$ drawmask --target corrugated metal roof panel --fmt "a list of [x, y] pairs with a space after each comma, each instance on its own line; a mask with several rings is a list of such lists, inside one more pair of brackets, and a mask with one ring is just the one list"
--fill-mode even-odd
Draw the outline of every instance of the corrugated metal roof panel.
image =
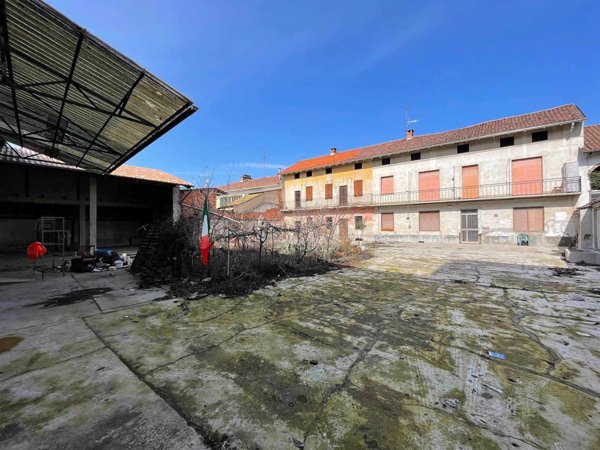
[[197, 110], [190, 100], [112, 48], [81, 28], [40, 0], [0, 0], [0, 21], [2, 60], [6, 61], [5, 75], [0, 83], [0, 132], [8, 140], [36, 150], [68, 164], [90, 170], [107, 173], [113, 170]]

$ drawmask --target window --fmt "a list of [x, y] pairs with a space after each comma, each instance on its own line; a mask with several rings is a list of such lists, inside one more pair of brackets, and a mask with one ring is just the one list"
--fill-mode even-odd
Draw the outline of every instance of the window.
[[380, 181], [381, 185], [380, 191], [381, 195], [393, 194], [394, 192], [394, 180], [393, 176], [388, 176], [384, 177], [381, 177]]
[[514, 137], [510, 136], [512, 137], [508, 137], [502, 138], [500, 140], [500, 147], [514, 146]]
[[306, 172], [306, 177], [312, 177], [312, 170], [310, 170]]
[[513, 227], [514, 231], [523, 232], [525, 231], [534, 232], [544, 231], [544, 207], [532, 207], [530, 208], [513, 208]]
[[301, 228], [301, 222], [300, 220], [296, 220], [295, 223], [295, 227], [297, 230]]
[[295, 173], [294, 175], [294, 179], [299, 179], [300, 177], [300, 173]]
[[419, 152], [414, 152], [416, 153], [411, 153], [411, 161], [421, 160], [421, 153]]
[[332, 229], [333, 227], [333, 217], [326, 217], [326, 225], [327, 229]]
[[394, 231], [394, 214], [392, 213], [381, 213], [381, 231]]
[[544, 141], [548, 140], [548, 131], [546, 130], [543, 131], [535, 132], [532, 133], [532, 142], [537, 142]]
[[535, 157], [516, 160], [512, 160], [511, 165], [511, 191], [512, 195], [524, 195], [543, 194], [543, 164], [542, 157]]
[[389, 165], [391, 162], [390, 158], [383, 158], [382, 161], [382, 165]]
[[295, 190], [295, 206], [296, 208], [300, 208], [301, 206], [301, 191], [297, 190], [296, 192]]
[[332, 199], [333, 197], [333, 184], [330, 183], [325, 185], [325, 199]]
[[364, 221], [363, 216], [355, 216], [355, 229], [358, 230], [363, 230], [364, 228]]
[[305, 191], [305, 193], [306, 201], [312, 201], [313, 199], [313, 186], [306, 186]]
[[464, 153], [468, 153], [469, 151], [469, 144], [462, 144], [457, 146], [457, 153], [459, 154]]
[[426, 212], [419, 212], [419, 231], [440, 231], [440, 211], [428, 211]]
[[332, 168], [330, 167], [331, 168], [326, 168], [325, 172], [327, 173], [325, 174], [332, 174]]
[[354, 197], [362, 197], [363, 195], [363, 180], [355, 180], [354, 183]]
[[355, 170], [359, 170], [363, 168], [362, 166], [362, 162], [359, 162], [354, 164], [354, 168]]

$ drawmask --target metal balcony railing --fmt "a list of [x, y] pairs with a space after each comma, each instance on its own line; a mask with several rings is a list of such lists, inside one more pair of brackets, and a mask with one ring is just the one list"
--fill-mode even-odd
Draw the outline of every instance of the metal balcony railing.
[[365, 194], [359, 197], [335, 198], [330, 199], [320, 198], [314, 198], [310, 202], [303, 199], [285, 202], [283, 210], [335, 208], [353, 206], [371, 206], [454, 201], [464, 201], [482, 199], [528, 196], [540, 196], [572, 194], [581, 193], [581, 177], [567, 177], [521, 182], [498, 183], [427, 190], [397, 192], [388, 194]]

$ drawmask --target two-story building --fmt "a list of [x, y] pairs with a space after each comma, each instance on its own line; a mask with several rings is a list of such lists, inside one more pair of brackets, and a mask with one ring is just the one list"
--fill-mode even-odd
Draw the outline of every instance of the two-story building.
[[430, 241], [476, 243], [516, 243], [519, 236], [529, 239], [531, 245], [569, 245], [577, 238], [579, 217], [576, 209], [580, 200], [581, 186], [578, 158], [584, 143], [584, 115], [576, 105], [566, 105], [548, 110], [491, 121], [455, 130], [418, 136], [409, 130], [403, 139], [341, 152], [331, 151], [329, 155], [303, 160], [282, 171], [284, 210], [288, 221], [298, 221], [305, 217], [325, 216], [326, 220], [337, 222], [341, 236], [363, 234], [365, 238], [381, 240]]

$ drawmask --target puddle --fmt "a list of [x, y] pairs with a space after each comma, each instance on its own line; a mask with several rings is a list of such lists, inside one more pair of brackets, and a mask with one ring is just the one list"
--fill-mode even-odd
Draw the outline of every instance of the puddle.
[[8, 336], [6, 337], [0, 338], [0, 353], [8, 352], [9, 351], [17, 345], [23, 340], [23, 338], [19, 336]]
[[54, 307], [76, 304], [84, 301], [91, 300], [93, 296], [104, 294], [110, 291], [110, 288], [90, 288], [88, 289], [83, 289], [72, 291], [63, 295], [54, 297], [42, 302], [33, 303], [25, 306], [27, 307], [42, 306], [43, 308]]

